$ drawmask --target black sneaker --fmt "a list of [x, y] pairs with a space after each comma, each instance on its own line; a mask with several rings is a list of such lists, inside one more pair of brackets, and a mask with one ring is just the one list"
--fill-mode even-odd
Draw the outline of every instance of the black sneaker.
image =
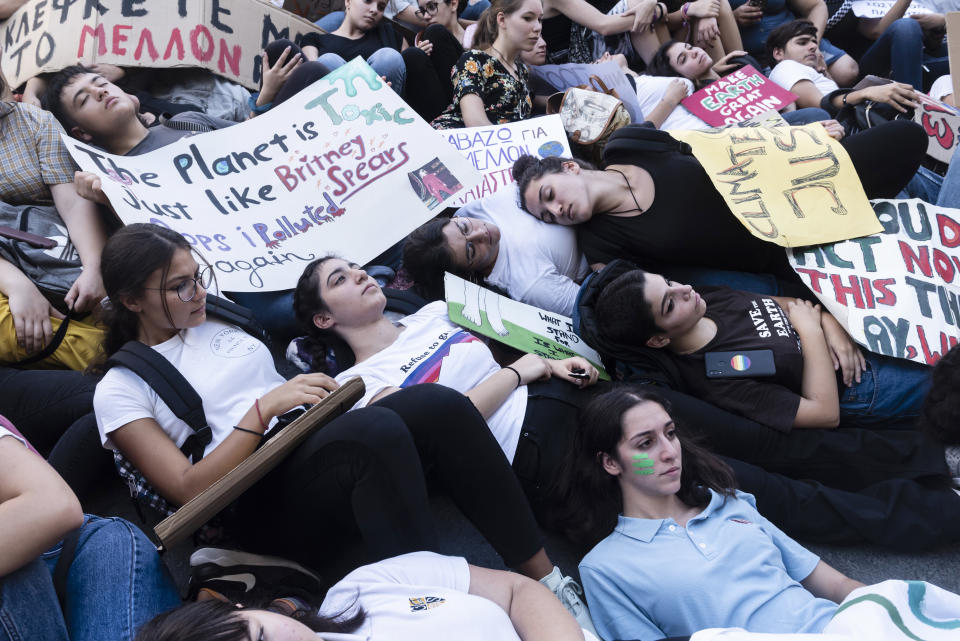
[[322, 595], [323, 585], [321, 578], [311, 571], [296, 563], [283, 558], [259, 555], [233, 550], [214, 548], [200, 548], [190, 556], [190, 569], [189, 592], [192, 598], [203, 588], [218, 593], [233, 603], [254, 604], [266, 602], [278, 595], [295, 596], [312, 599]]

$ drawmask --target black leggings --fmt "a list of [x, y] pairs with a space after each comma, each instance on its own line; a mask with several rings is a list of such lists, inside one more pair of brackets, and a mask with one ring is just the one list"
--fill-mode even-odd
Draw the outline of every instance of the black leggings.
[[101, 446], [92, 405], [95, 381], [77, 371], [47, 370], [22, 370], [0, 367], [0, 413], [9, 419], [40, 453], [48, 457], [48, 461], [83, 502], [88, 492], [110, 477], [112, 468], [112, 455]]
[[348, 412], [314, 434], [292, 455], [239, 500], [233, 528], [246, 549], [283, 555], [315, 567], [323, 565], [332, 545], [342, 543], [358, 530], [372, 559], [380, 559], [412, 551], [438, 549], [427, 497], [425, 473], [435, 479], [510, 566], [517, 566], [542, 548], [542, 537], [517, 480], [483, 418], [466, 397], [440, 385], [419, 385], [399, 391], [366, 408]]
[[850, 156], [868, 198], [893, 198], [902, 190], [917, 171], [926, 153], [928, 139], [921, 125], [908, 120], [895, 120], [844, 138], [841, 143]]
[[407, 79], [403, 98], [428, 123], [445, 110], [453, 101], [452, 69], [464, 51], [462, 45], [445, 27], [438, 25], [431, 25], [423, 31], [422, 39], [430, 41], [433, 51], [428, 55], [416, 46], [411, 46], [401, 52], [407, 69]]

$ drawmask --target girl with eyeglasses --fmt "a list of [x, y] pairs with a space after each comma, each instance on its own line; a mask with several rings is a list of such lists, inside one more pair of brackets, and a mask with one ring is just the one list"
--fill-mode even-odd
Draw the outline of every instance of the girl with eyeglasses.
[[[357, 531], [373, 559], [435, 548], [437, 535], [429, 511], [424, 468], [430, 472], [510, 566], [536, 579], [555, 570], [544, 550], [533, 514], [510, 467], [482, 417], [465, 396], [438, 385], [424, 385], [394, 395], [363, 410], [342, 415], [308, 437], [298, 449], [238, 499], [225, 514], [226, 526], [244, 548], [256, 552], [278, 554], [317, 568], [335, 544], [356, 539]], [[105, 321], [107, 358], [132, 339], [150, 346], [173, 364], [199, 394], [212, 437], [203, 457], [193, 463], [178, 449], [192, 432], [143, 379], [121, 365], [110, 368], [99, 382], [93, 399], [102, 445], [123, 455], [169, 503], [177, 507], [192, 499], [253, 453], [280, 416], [302, 405], [317, 403], [339, 385], [325, 374], [302, 374], [288, 381], [278, 374], [268, 347], [236, 327], [206, 316], [205, 301], [211, 280], [209, 266], [200, 263], [181, 234], [155, 225], [135, 224], [120, 229], [109, 240], [101, 257], [105, 286], [111, 302]]]

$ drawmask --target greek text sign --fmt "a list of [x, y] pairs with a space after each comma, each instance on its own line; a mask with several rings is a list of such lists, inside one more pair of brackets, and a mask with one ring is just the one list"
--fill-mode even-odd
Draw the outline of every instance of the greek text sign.
[[820, 124], [801, 127], [774, 127], [732, 128], [712, 132], [670, 131], [672, 136], [691, 145], [693, 152], [733, 213], [755, 237], [787, 247], [833, 242], [879, 232], [881, 227], [871, 209], [852, 163], [845, 149], [828, 135]]
[[[858, 17], [867, 18], [881, 19], [891, 10], [895, 3], [895, 0], [854, 0], [851, 5], [854, 15]], [[906, 11], [907, 16], [925, 13], [931, 13], [931, 9], [924, 6], [922, 2], [915, 0], [909, 5]]]
[[100, 174], [104, 191], [124, 223], [151, 222], [169, 227], [183, 234], [215, 267], [221, 289], [229, 291], [275, 290], [293, 288], [306, 262], [331, 252], [363, 265], [438, 212], [443, 203], [474, 187], [480, 178], [469, 162], [442, 140], [377, 75], [362, 59], [358, 58], [331, 73], [264, 115], [230, 128], [185, 138], [146, 155], [130, 157], [114, 156], [64, 136], [71, 154], [82, 169]]
[[933, 364], [960, 339], [960, 230], [960, 209], [940, 208], [917, 199], [909, 200], [876, 200], [871, 202], [883, 227], [881, 233], [833, 244], [788, 250], [788, 256], [793, 267], [856, 341], [875, 353]]
[[141, 0], [30, 0], [0, 25], [3, 40], [0, 67], [11, 86], [16, 87], [37, 73], [56, 71], [78, 62], [90, 65], [100, 62], [129, 67], [202, 67], [252, 89], [259, 87], [261, 71], [259, 53], [269, 42], [283, 37], [298, 42], [304, 34], [321, 30], [301, 18], [258, 0], [168, 0], [164, 2]]
[[445, 273], [445, 296], [451, 321], [470, 331], [482, 334], [519, 350], [552, 359], [562, 359], [580, 355], [592, 363], [599, 371], [601, 380], [611, 380], [602, 366], [599, 354], [585, 343], [573, 330], [571, 318], [512, 300], [451, 274]]
[[512, 165], [521, 155], [531, 155], [541, 158], [552, 156], [570, 157], [571, 153], [566, 134], [560, 116], [556, 114], [509, 124], [446, 130], [439, 132], [449, 143], [458, 149], [483, 176], [482, 183], [458, 196], [455, 207], [484, 197], [513, 182]]
[[696, 116], [711, 126], [717, 127], [732, 124], [752, 118], [770, 110], [779, 111], [797, 100], [797, 96], [768, 79], [751, 66], [747, 65], [683, 99], [681, 103]]

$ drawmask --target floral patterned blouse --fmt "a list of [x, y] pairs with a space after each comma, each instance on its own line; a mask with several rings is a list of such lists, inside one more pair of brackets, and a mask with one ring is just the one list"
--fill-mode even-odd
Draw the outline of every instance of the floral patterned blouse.
[[503, 124], [518, 121], [529, 117], [532, 112], [532, 103], [529, 91], [529, 74], [527, 68], [521, 61], [517, 60], [516, 67], [518, 78], [514, 78], [497, 58], [479, 50], [469, 50], [462, 54], [452, 71], [452, 80], [454, 87], [453, 103], [431, 123], [436, 129], [461, 128], [465, 126], [460, 108], [460, 101], [464, 95], [475, 94], [482, 99], [487, 118], [494, 124]]

